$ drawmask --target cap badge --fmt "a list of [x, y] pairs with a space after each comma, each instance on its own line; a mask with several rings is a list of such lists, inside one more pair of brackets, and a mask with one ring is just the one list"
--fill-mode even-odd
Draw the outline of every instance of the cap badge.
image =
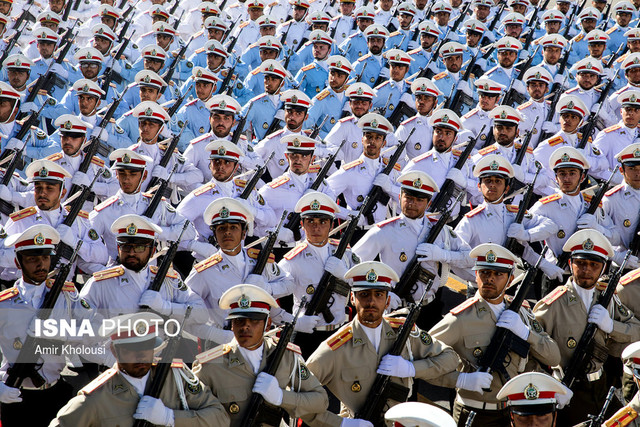
[[141, 336], [145, 335], [147, 331], [147, 327], [145, 322], [138, 322], [135, 327], [135, 331], [137, 336]]
[[202, 70], [198, 69], [196, 73], [196, 77], [202, 77]]
[[136, 225], [133, 222], [126, 227], [126, 231], [127, 235], [136, 235], [138, 229]]
[[633, 157], [636, 158], [640, 157], [640, 148], [637, 148], [633, 153]]
[[502, 119], [506, 119], [507, 118], [507, 114], [506, 111], [503, 110], [500, 115], [501, 120]]
[[292, 103], [296, 104], [298, 101], [298, 97], [295, 95], [294, 94], [291, 98], [290, 102], [291, 100], [291, 104]]
[[370, 126], [370, 127], [375, 128], [379, 127], [378, 126], [378, 123], [376, 119], [375, 119], [371, 121]]
[[495, 263], [497, 259], [497, 258], [496, 254], [492, 251], [489, 251], [486, 255], [485, 257], [487, 262], [491, 263]]
[[219, 212], [220, 219], [221, 218], [225, 219], [229, 217], [230, 213], [229, 209], [223, 206]]
[[239, 308], [243, 309], [247, 309], [250, 308], [251, 304], [251, 301], [244, 293], [238, 301], [238, 304]]
[[534, 400], [538, 399], [539, 395], [539, 391], [532, 383], [528, 383], [530, 384], [525, 388], [524, 393], [526, 399], [529, 400]]
[[293, 147], [300, 147], [301, 145], [301, 143], [299, 139], [298, 138], [294, 138], [294, 140], [292, 142]]
[[588, 239], [583, 242], [582, 247], [585, 250], [589, 251], [593, 250], [594, 246], [594, 244], [592, 240], [588, 238]]
[[130, 163], [131, 159], [131, 158], [129, 154], [125, 153], [122, 158], [122, 162], [126, 164]]
[[220, 147], [218, 150], [218, 155], [223, 156], [225, 156], [227, 152], [225, 147]]
[[421, 178], [418, 178], [414, 180], [412, 184], [414, 188], [416, 188], [420, 189], [422, 187], [422, 183], [420, 179]]
[[448, 123], [449, 119], [447, 115], [443, 115], [441, 121], [444, 123]]
[[361, 95], [363, 94], [363, 90], [362, 87], [359, 87], [356, 92], [358, 94], [356, 95]]
[[570, 101], [566, 106], [566, 108], [571, 109], [575, 108], [573, 107], [575, 106], [573, 101]]
[[566, 153], [564, 153], [561, 158], [561, 161], [564, 162], [569, 162], [570, 160], [570, 156]]
[[485, 91], [489, 90], [490, 87], [489, 87], [488, 83], [485, 83], [483, 87], [483, 88]]
[[64, 128], [68, 130], [70, 130], [72, 127], [72, 123], [70, 121], [66, 121], [64, 124]]
[[499, 165], [497, 161], [495, 161], [495, 160], [491, 162], [489, 166], [490, 170], [495, 171], [499, 169]]
[[219, 104], [219, 108], [222, 109], [226, 108], [227, 104], [226, 103], [223, 99]]
[[341, 61], [337, 61], [335, 65], [336, 65], [336, 67], [340, 68], [342, 67], [342, 63]]
[[148, 108], [146, 109], [144, 114], [147, 116], [152, 116], [153, 114], [153, 110], [150, 108]]
[[82, 87], [82, 91], [85, 92], [89, 92], [89, 88], [88, 84], [86, 84]]
[[313, 200], [309, 205], [311, 210], [315, 210], [315, 211], [319, 210], [321, 206], [318, 200]]
[[366, 281], [370, 283], [374, 283], [378, 281], [378, 276], [376, 272], [372, 269], [366, 274]]
[[44, 166], [39, 172], [39, 176], [44, 178], [48, 176], [48, 171]]
[[40, 233], [38, 233], [34, 238], [34, 244], [37, 245], [44, 245], [45, 241], [45, 240], [44, 236]]
[[149, 83], [151, 80], [151, 76], [147, 74], [147, 75], [144, 76], [143, 80], [145, 83]]

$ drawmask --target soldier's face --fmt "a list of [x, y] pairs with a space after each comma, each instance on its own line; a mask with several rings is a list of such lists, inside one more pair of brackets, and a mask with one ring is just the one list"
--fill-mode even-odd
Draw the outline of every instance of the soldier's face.
[[301, 128], [304, 122], [308, 117], [307, 110], [302, 108], [302, 110], [295, 108], [285, 108], [285, 114], [284, 118], [288, 129], [293, 131]]
[[597, 21], [596, 20], [591, 18], [586, 18], [588, 19], [583, 19], [581, 22], [583, 30], [587, 33], [591, 31], [596, 28]]
[[358, 29], [362, 32], [364, 32], [368, 27], [369, 26], [373, 24], [373, 19], [365, 18], [359, 18], [357, 19], [357, 23]]
[[522, 25], [516, 24], [507, 24], [505, 30], [505, 35], [508, 36], [516, 38], [516, 39], [519, 38], [523, 30]]
[[570, 259], [569, 263], [573, 277], [575, 283], [582, 288], [587, 289], [593, 288], [596, 284], [604, 268], [604, 263], [592, 260], [582, 259]]
[[602, 42], [595, 42], [593, 43], [589, 43], [588, 46], [588, 50], [591, 56], [595, 58], [600, 58], [603, 54], [606, 47], [606, 43]]
[[582, 73], [578, 73], [576, 77], [577, 82], [580, 87], [584, 90], [588, 90], [592, 88], [597, 84], [598, 80], [598, 75], [593, 73], [588, 73], [584, 72]]
[[618, 12], [616, 15], [616, 22], [619, 26], [626, 27], [629, 23], [631, 19], [632, 15], [630, 12]]
[[34, 185], [34, 196], [37, 207], [44, 211], [55, 209], [59, 207], [60, 201], [66, 193], [66, 189], [62, 189], [62, 195], [60, 191], [62, 184], [60, 183], [54, 183], [42, 181], [37, 181]]
[[51, 57], [55, 49], [55, 45], [57, 45], [53, 42], [45, 41], [38, 41], [37, 44], [37, 48], [41, 56], [45, 59], [47, 59]]
[[402, 65], [395, 63], [391, 63], [390, 68], [390, 73], [391, 79], [398, 82], [403, 80], [403, 79], [407, 72], [409, 68], [407, 65]]
[[560, 190], [564, 193], [569, 195], [576, 194], [579, 190], [579, 186], [584, 178], [583, 174], [581, 170], [577, 168], [561, 168], [556, 171], [556, 181]]
[[512, 11], [516, 13], [521, 13], [519, 14], [525, 15], [525, 13], [527, 8], [525, 5], [521, 4], [515, 4], [511, 6]]
[[466, 42], [468, 46], [472, 47], [476, 47], [480, 41], [482, 34], [479, 33], [474, 31], [467, 31], [466, 34]]
[[340, 8], [340, 13], [345, 16], [350, 16], [352, 13], [355, 7], [355, 3], [345, 2], [341, 2], [340, 5], [339, 10]]
[[510, 126], [502, 124], [495, 124], [493, 127], [493, 132], [496, 142], [503, 146], [510, 146], [513, 142], [515, 138], [518, 134], [518, 126]]
[[510, 50], [499, 50], [497, 56], [498, 62], [502, 67], [506, 68], [510, 68], [515, 62], [517, 58], [517, 52]]
[[631, 106], [626, 106], [621, 108], [622, 119], [625, 125], [630, 128], [636, 128], [640, 120], [640, 108]]
[[264, 85], [266, 93], [271, 95], [277, 93], [281, 86], [283, 79], [274, 76], [270, 74], [264, 74]]
[[252, 7], [248, 9], [248, 13], [251, 20], [254, 21], [256, 20], [263, 15], [263, 9], [261, 8], [256, 7]]
[[307, 12], [307, 8], [302, 7], [298, 6], [295, 6], [293, 12], [293, 19], [298, 22], [302, 20], [306, 14]]
[[329, 73], [328, 82], [329, 80], [329, 85], [332, 89], [336, 90], [342, 88], [346, 81], [349, 75], [347, 73], [335, 70], [336, 69], [331, 69]]
[[170, 50], [168, 48], [172, 41], [173, 41], [173, 37], [169, 35], [163, 34], [157, 34], [156, 37], [156, 43], [162, 48], [166, 50]]
[[82, 74], [84, 78], [91, 80], [98, 76], [98, 74], [101, 68], [100, 64], [94, 63], [83, 62], [80, 66], [80, 69]]
[[[321, 30], [327, 32], [328, 30], [328, 24], [323, 22], [314, 22], [312, 25], [312, 31], [315, 30]], [[274, 35], [275, 33], [275, 27], [274, 29]]]
[[65, 0], [49, 0], [49, 4], [51, 11], [60, 14], [65, 4]]
[[605, 2], [593, 0], [591, 3], [593, 8], [594, 7], [599, 10], [597, 11], [603, 12], [603, 11], [606, 6], [607, 2]]
[[389, 11], [393, 5], [393, 1], [391, 0], [381, 0], [378, 4], [382, 10], [387, 11]]
[[231, 161], [223, 159], [211, 159], [209, 167], [215, 180], [221, 182], [225, 182], [231, 178], [238, 164], [238, 162]]
[[555, 418], [553, 413], [550, 413], [542, 415], [530, 415], [526, 416], [522, 415], [512, 414], [512, 421], [511, 425], [514, 427], [553, 427], [556, 425]]
[[154, 349], [142, 350], [129, 350], [120, 346], [116, 348], [112, 345], [112, 351], [117, 358], [119, 369], [125, 372], [132, 377], [137, 378], [142, 378], [148, 373], [152, 365], [154, 353]]
[[551, 65], [555, 65], [560, 59], [562, 52], [562, 48], [558, 47], [547, 47], [543, 49], [543, 56], [546, 62]]
[[436, 97], [422, 94], [415, 95], [416, 103], [416, 109], [420, 114], [425, 116], [429, 114], [435, 105], [436, 105], [437, 99]]
[[498, 95], [493, 95], [480, 92], [479, 95], [479, 104], [480, 108], [484, 111], [490, 111], [496, 106], [498, 99]]
[[312, 218], [304, 218], [301, 220], [302, 228], [304, 229], [307, 240], [310, 243], [317, 246], [321, 246], [326, 243], [332, 226], [332, 219], [327, 216], [326, 217]]
[[622, 173], [624, 177], [625, 182], [633, 188], [636, 189], [640, 189], [640, 164], [636, 165], [624, 165], [621, 167]]
[[214, 134], [219, 138], [225, 138], [230, 132], [232, 128], [236, 122], [234, 116], [231, 114], [226, 114], [217, 112], [210, 115], [210, 120], [211, 128]]
[[226, 60], [226, 58], [225, 57], [213, 54], [208, 54], [207, 57], [207, 66], [211, 71], [216, 70], [223, 65]]
[[115, 30], [115, 27], [116, 21], [114, 18], [106, 16], [102, 16], [101, 21], [104, 25], [107, 25], [110, 29]]
[[557, 9], [566, 15], [570, 8], [571, 4], [571, 3], [567, 1], [563, 1], [561, 2], [557, 2], [556, 7], [557, 5]]
[[561, 113], [560, 116], [560, 123], [562, 131], [569, 133], [574, 133], [582, 121], [582, 118], [578, 115], [574, 113]]
[[0, 13], [9, 16], [12, 7], [12, 3], [4, 2], [5, 1], [1, 2], [0, 3]]
[[503, 197], [508, 187], [507, 188], [506, 180], [503, 178], [495, 176], [491, 176], [482, 178], [479, 182], [478, 186], [484, 198], [488, 202], [494, 202], [498, 200]]
[[447, 25], [449, 21], [450, 16], [450, 12], [438, 12], [434, 14], [435, 23], [436, 22], [440, 27]]
[[15, 89], [19, 89], [25, 86], [27, 82], [29, 76], [29, 72], [24, 70], [11, 68], [13, 69], [8, 69], [8, 79], [11, 86]]
[[9, 99], [3, 98], [0, 101], [0, 122], [4, 123], [10, 120], [12, 112], [15, 116], [17, 109], [14, 109], [15, 103], [18, 101]]
[[440, 127], [435, 127], [433, 131], [433, 135], [432, 139], [433, 145], [437, 152], [442, 153], [446, 152], [451, 146], [456, 138], [457, 133], [453, 130], [448, 128]]
[[626, 70], [625, 73], [627, 80], [631, 83], [636, 84], [640, 83], [640, 67], [634, 67], [636, 68], [631, 68]]
[[384, 45], [385, 39], [380, 37], [370, 37], [367, 39], [367, 43], [369, 51], [374, 55], [379, 55], [382, 51], [384, 47]]
[[264, 26], [260, 27], [260, 33], [261, 37], [264, 36], [274, 36], [276, 31], [276, 27], [274, 26], [268, 25], [270, 26]]
[[20, 260], [17, 264], [22, 271], [23, 279], [27, 282], [33, 284], [39, 284], [45, 281], [49, 272], [51, 260], [50, 255], [36, 255], [34, 251], [22, 251], [20, 255]]
[[99, 51], [104, 55], [108, 52], [111, 46], [111, 41], [107, 39], [100, 37], [95, 37], [92, 42], [92, 46]]
[[118, 243], [118, 256], [120, 261], [125, 268], [138, 272], [144, 268], [155, 251], [152, 241], [148, 239], [134, 238], [131, 243], [123, 243], [125, 244]]
[[327, 56], [330, 50], [330, 46], [328, 44], [324, 43], [313, 43], [312, 48], [313, 57], [318, 60], [323, 60], [328, 57]]
[[[246, 348], [251, 350], [257, 348], [262, 342], [265, 329], [265, 320], [260, 320], [244, 318], [231, 319], [231, 329], [240, 347]], [[267, 319], [267, 329], [271, 323], [271, 319]]]
[[400, 195], [400, 202], [402, 213], [410, 219], [414, 219], [421, 218], [429, 204], [431, 198], [425, 197], [417, 197], [408, 193], [403, 190]]
[[508, 283], [510, 283], [513, 279], [513, 275], [503, 271], [488, 269], [484, 269], [475, 271], [476, 277], [476, 281], [478, 285], [478, 291], [483, 298], [490, 301], [497, 300], [501, 303], [503, 296], [503, 292]]
[[483, 23], [486, 18], [487, 18], [490, 13], [490, 9], [491, 10], [489, 6], [482, 5], [478, 5], [475, 9], [475, 14], [478, 20], [482, 21]]
[[372, 100], [354, 98], [356, 99], [350, 99], [349, 104], [350, 104], [351, 110], [355, 117], [361, 117], [368, 112], [372, 104]]
[[389, 299], [388, 292], [384, 290], [373, 289], [371, 290], [364, 290], [351, 293], [351, 303], [355, 306], [359, 321], [364, 325], [370, 327], [376, 327], [381, 323], [384, 310], [389, 306]]
[[375, 132], [364, 132], [362, 141], [364, 149], [364, 155], [369, 158], [373, 159], [377, 159], [380, 155], [382, 148], [386, 145], [386, 141], [385, 136], [379, 133]]
[[74, 136], [67, 134], [63, 134], [61, 137], [61, 141], [62, 149], [65, 154], [70, 156], [74, 156], [79, 150], [85, 138], [81, 136]]
[[275, 49], [260, 49], [259, 52], [260, 57], [262, 62], [263, 62], [269, 59], [277, 59], [277, 58], [279, 54], [279, 50]]
[[147, 57], [146, 57], [144, 58], [143, 59], [143, 66], [145, 70], [150, 70], [156, 72], [157, 74], [162, 67], [164, 63], [164, 61], [159, 59]]
[[410, 26], [413, 19], [413, 15], [412, 15], [401, 13], [398, 18], [399, 23], [401, 28], [404, 29], [408, 29]]
[[309, 166], [315, 158], [312, 153], [304, 153], [306, 154], [298, 153], [284, 153], [289, 162], [289, 167], [290, 171], [296, 174], [301, 175], [308, 172]]
[[463, 59], [462, 55], [453, 55], [445, 57], [443, 61], [447, 70], [452, 73], [456, 73], [460, 71], [462, 65]]
[[634, 39], [632, 40], [628, 40], [627, 44], [631, 53], [635, 53], [640, 51], [640, 39]]
[[437, 39], [437, 37], [436, 36], [425, 33], [421, 33], [420, 36], [421, 47], [426, 50], [430, 49], [433, 45]]
[[91, 95], [81, 94], [78, 97], [78, 103], [80, 111], [83, 115], [88, 116], [92, 115], [95, 111], [100, 101], [97, 97]]
[[139, 132], [141, 140], [146, 143], [154, 143], [156, 140], [163, 125], [155, 120], [139, 120]]
[[241, 250], [240, 245], [244, 237], [244, 233], [242, 225], [237, 223], [223, 223], [215, 227], [214, 232], [217, 241], [220, 247], [224, 251], [232, 251], [237, 253]]
[[209, 28], [207, 29], [208, 39], [210, 40], [214, 40], [221, 41], [223, 36], [224, 36], [224, 31], [220, 29], [214, 28]]
[[557, 34], [559, 31], [561, 25], [561, 21], [549, 21], [545, 23], [545, 29], [547, 34]]
[[125, 169], [118, 169], [116, 172], [116, 176], [118, 180], [121, 190], [126, 194], [132, 194], [138, 191], [141, 180], [144, 181], [147, 175], [147, 171], [141, 172], [143, 171], [137, 171]]
[[211, 97], [215, 84], [201, 81], [197, 81], [195, 86], [196, 94], [199, 99], [203, 101], [207, 101]]

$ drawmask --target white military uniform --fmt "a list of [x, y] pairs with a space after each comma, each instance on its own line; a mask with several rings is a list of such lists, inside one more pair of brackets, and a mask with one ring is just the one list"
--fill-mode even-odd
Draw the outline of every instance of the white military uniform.
[[616, 156], [622, 150], [629, 145], [637, 142], [639, 134], [637, 129], [627, 128], [622, 121], [621, 121], [616, 124], [607, 128], [600, 132], [593, 142], [593, 146], [597, 148], [608, 161], [609, 170], [612, 171], [616, 169], [619, 165]]
[[362, 129], [357, 124], [359, 119], [352, 115], [343, 118], [338, 121], [324, 139], [329, 146], [335, 150], [339, 147], [343, 140], [347, 140], [345, 144], [342, 148], [336, 159], [342, 161], [343, 164], [350, 163], [357, 159], [363, 153], [362, 138]]
[[406, 157], [410, 160], [430, 150], [432, 146], [432, 141], [433, 127], [428, 123], [429, 119], [429, 116], [424, 116], [418, 113], [414, 116], [407, 119], [402, 122], [396, 131], [395, 135], [398, 141], [404, 141], [414, 127], [415, 131], [406, 145], [405, 152]]
[[479, 107], [475, 107], [467, 113], [460, 119], [464, 129], [470, 131], [475, 138], [479, 134], [483, 125], [485, 128], [480, 137], [480, 141], [486, 141], [491, 130], [492, 123], [492, 119], [489, 115], [490, 111], [485, 111]]
[[634, 237], [634, 233], [639, 219], [638, 213], [640, 210], [640, 190], [636, 190], [625, 182], [616, 186], [607, 192], [603, 200], [603, 207], [605, 212], [612, 219], [615, 230], [619, 238], [619, 242], [624, 248], [628, 248]]
[[[455, 164], [462, 153], [461, 151], [455, 149], [451, 149], [443, 153], [439, 153], [434, 147], [427, 152], [411, 160], [403, 169], [403, 173], [418, 170], [426, 173], [433, 178], [438, 187], [441, 187], [445, 180], [448, 172]], [[464, 190], [471, 194], [477, 192], [476, 179], [467, 179], [467, 186]], [[471, 170], [470, 161], [466, 161], [461, 171], [466, 176], [471, 177]], [[455, 143], [460, 140], [459, 137]]]
[[[550, 103], [546, 101], [538, 102], [531, 99], [530, 100], [516, 107], [516, 108], [523, 118], [519, 128], [527, 131], [533, 128], [532, 137], [528, 146], [535, 149], [540, 143], [539, 139], [542, 132], [542, 126], [548, 114], [550, 106]], [[533, 127], [535, 119], [538, 118], [538, 120], [535, 127]]]

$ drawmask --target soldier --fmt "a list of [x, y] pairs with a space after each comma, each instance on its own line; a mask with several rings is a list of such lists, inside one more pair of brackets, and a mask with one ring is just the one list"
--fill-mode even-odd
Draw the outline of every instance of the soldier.
[[175, 29], [167, 23], [163, 22], [157, 22], [152, 25], [152, 31], [142, 34], [136, 41], [137, 46], [146, 46], [155, 43], [166, 52], [171, 52], [180, 49], [182, 44], [184, 43], [179, 37]]
[[247, 46], [251, 44], [261, 36], [260, 33], [259, 18], [263, 15], [266, 2], [262, 0], [251, 0], [245, 3], [247, 10], [249, 19], [238, 24], [233, 33], [232, 36], [238, 38], [238, 41], [236, 45], [237, 52], [244, 52]]
[[35, 80], [49, 70], [56, 75], [56, 80], [62, 87], [62, 89], [54, 84], [49, 88], [49, 94], [59, 102], [65, 93], [68, 85], [69, 74], [72, 69], [70, 64], [63, 62], [62, 64], [55, 62], [50, 69], [48, 63], [55, 60], [53, 56], [59, 37], [57, 33], [50, 29], [41, 27], [35, 30], [38, 51], [40, 56], [36, 59], [32, 59], [34, 63], [30, 77]]
[[[575, 233], [564, 243], [563, 250], [572, 253], [569, 263], [572, 275], [564, 285], [558, 287], [535, 305], [534, 312], [537, 321], [554, 339], [560, 348], [561, 362], [553, 367], [559, 378], [564, 376], [563, 370], [567, 367], [577, 346], [581, 335], [588, 322], [593, 323], [598, 327], [593, 344], [596, 350], [588, 356], [589, 362], [586, 372], [581, 372], [574, 382], [572, 389], [574, 393], [571, 404], [558, 413], [558, 425], [574, 425], [584, 418], [584, 414], [598, 414], [608, 390], [607, 376], [612, 374], [602, 367], [608, 353], [615, 352], [614, 347], [637, 341], [640, 333], [640, 323], [626, 307], [615, 297], [607, 308], [597, 303], [599, 296], [605, 289], [597, 284], [614, 253], [613, 248], [607, 239], [598, 231], [586, 229]], [[619, 403], [612, 402], [607, 413], [609, 417], [620, 407]]]
[[[161, 425], [228, 426], [229, 418], [221, 404], [206, 385], [202, 384], [195, 373], [181, 361], [173, 363], [157, 399], [144, 393], [149, 382], [159, 381], [155, 377], [158, 367], [153, 361], [156, 350], [163, 342], [155, 328], [163, 326], [163, 319], [156, 314], [147, 313], [124, 314], [109, 320], [111, 325], [101, 328], [100, 332], [111, 339], [110, 350], [117, 359], [117, 363], [86, 386], [59, 411], [51, 426], [101, 425], [110, 423], [129, 424], [133, 422], [143, 421], [156, 425]], [[134, 328], [141, 326], [141, 331]]]
[[521, 427], [533, 425], [544, 427], [556, 427], [557, 410], [563, 407], [563, 404], [571, 398], [572, 394], [571, 390], [557, 380], [545, 373], [537, 372], [527, 372], [510, 379], [499, 392], [497, 398], [502, 399], [506, 398], [509, 409], [511, 427]]
[[[440, 32], [442, 39], [447, 32], [450, 26], [452, 7], [450, 3], [442, 0], [439, 0], [434, 3], [431, 9], [431, 16], [425, 18], [431, 18], [431, 20], [435, 22], [437, 27]], [[458, 39], [458, 35], [454, 33], [449, 32], [448, 40], [449, 39], [457, 43]]]
[[597, 8], [591, 7], [586, 7], [578, 16], [578, 24], [580, 28], [580, 32], [570, 40], [573, 41], [571, 51], [569, 54], [569, 63], [574, 64], [584, 58], [588, 57], [588, 52], [586, 36], [589, 33], [597, 27], [597, 23], [602, 19], [602, 14]]
[[[464, 115], [461, 119], [462, 126], [467, 130], [471, 131], [474, 137], [480, 135], [480, 139], [485, 146], [493, 138], [492, 131], [492, 120], [491, 113], [498, 104], [499, 99], [505, 87], [487, 78], [481, 77], [474, 82], [478, 96], [478, 102], [477, 106]], [[484, 131], [480, 132], [483, 126], [485, 126]]]
[[[365, 30], [365, 35], [369, 52], [358, 59], [353, 74], [360, 77], [360, 81], [374, 87], [379, 80], [383, 81], [389, 77], [389, 71], [387, 61], [382, 54], [385, 46], [385, 42], [389, 35], [388, 29], [376, 24], [372, 24]], [[366, 69], [362, 70], [366, 62]]]
[[322, 30], [313, 30], [308, 37], [313, 46], [313, 62], [302, 67], [295, 76], [295, 80], [301, 83], [300, 90], [306, 94], [310, 98], [315, 97], [323, 88], [327, 86], [328, 73], [327, 64], [327, 60], [333, 44], [333, 39]]
[[134, 83], [129, 84], [129, 89], [122, 100], [127, 104], [129, 109], [135, 108], [140, 102], [151, 101], [162, 103], [168, 100], [161, 92], [163, 88], [167, 86], [167, 84], [161, 76], [154, 71], [145, 69], [136, 73]]
[[307, 23], [305, 21], [310, 5], [309, 0], [289, 0], [289, 2], [292, 6], [292, 13], [291, 18], [279, 26], [276, 31], [276, 36], [280, 37], [286, 34], [283, 45], [287, 46], [289, 50], [296, 51], [301, 43], [300, 43], [304, 37], [308, 27]]
[[[572, 69], [576, 74], [576, 86], [564, 92], [567, 94], [578, 96], [583, 102], [587, 108], [591, 111], [600, 106], [596, 104], [601, 96], [601, 89], [597, 87], [598, 82], [604, 77], [604, 71], [602, 67], [602, 63], [594, 58], [589, 57], [576, 62]], [[598, 118], [608, 125], [613, 125], [615, 122], [615, 114], [610, 112], [608, 102], [605, 101], [602, 106]]]
[[[342, 53], [349, 61], [354, 62], [367, 53], [368, 49], [367, 44], [367, 40], [365, 34], [367, 28], [374, 23], [374, 19], [377, 19], [375, 10], [370, 6], [361, 6], [355, 10], [354, 15], [357, 27], [356, 31], [340, 44], [339, 48]], [[387, 25], [380, 24], [384, 27]], [[392, 18], [392, 14], [388, 16]]]
[[[597, 60], [603, 61], [606, 55], [607, 51], [607, 44], [609, 37], [606, 33], [600, 30], [596, 29], [588, 33], [586, 37], [587, 42], [587, 46], [589, 53], [590, 57], [594, 58]], [[603, 65], [604, 68], [604, 62]]]
[[622, 1], [617, 3], [612, 7], [615, 21], [616, 22], [614, 26], [607, 30], [609, 37], [608, 47], [611, 52], [616, 52], [620, 45], [624, 44], [626, 41], [625, 33], [631, 28], [629, 24], [637, 13], [636, 7], [630, 1]]
[[[92, 47], [80, 48], [74, 55], [74, 59], [78, 62], [76, 66], [80, 72], [72, 72], [72, 80], [85, 79], [98, 83], [98, 77], [102, 70], [104, 71], [103, 63], [105, 59], [101, 53], [96, 49]], [[117, 84], [111, 82], [107, 87], [107, 93], [101, 97], [105, 102], [105, 104], [109, 104], [119, 97], [115, 89]], [[124, 104], [120, 104], [117, 110], [118, 116], [126, 111], [126, 107]], [[101, 87], [103, 87], [104, 83], [100, 81]]]
[[441, 70], [439, 69], [438, 58], [436, 58], [431, 61], [434, 51], [433, 46], [440, 36], [440, 32], [433, 21], [423, 21], [418, 24], [420, 47], [407, 52], [412, 58], [409, 71], [411, 79], [415, 74], [420, 72], [431, 62], [429, 69], [435, 74], [438, 74]]
[[452, 89], [455, 88], [461, 91], [470, 97], [474, 97], [469, 86], [469, 82], [461, 80], [461, 74], [464, 46], [457, 42], [448, 42], [443, 44], [440, 50], [440, 55], [446, 68], [446, 70], [438, 74], [434, 75], [432, 79], [434, 83], [443, 94], [443, 96], [448, 96], [453, 93]]
[[[614, 414], [611, 418], [606, 421], [604, 425], [618, 425], [632, 427], [639, 427], [638, 416], [640, 409], [640, 394], [636, 391], [635, 395], [629, 397], [627, 405]], [[640, 342], [635, 342], [627, 346], [622, 353], [621, 357], [624, 363], [625, 371], [629, 370], [633, 380], [633, 383], [637, 390], [638, 384], [640, 380], [639, 362], [640, 354]]]
[[264, 15], [259, 18], [257, 22], [260, 28], [260, 38], [255, 42], [247, 46], [244, 51], [242, 51], [240, 59], [251, 70], [258, 68], [262, 61], [260, 52], [263, 48], [261, 46], [263, 40], [262, 37], [270, 37], [271, 43], [276, 44], [276, 42], [279, 47], [277, 54], [280, 55], [282, 50], [282, 46], [277, 38], [275, 38], [275, 30], [278, 23], [272, 16]]
[[519, 54], [523, 47], [521, 43], [516, 39], [507, 36], [502, 38], [496, 42], [498, 65], [487, 71], [484, 76], [508, 88], [510, 87], [523, 96], [526, 96], [527, 92], [526, 88], [522, 81], [517, 80], [518, 75], [518, 71], [514, 66]]
[[627, 80], [626, 84], [621, 88], [614, 92], [613, 94], [609, 95], [608, 102], [611, 113], [615, 114], [616, 120], [621, 120], [621, 115], [620, 106], [617, 101], [617, 97], [625, 91], [635, 89], [640, 87], [640, 52], [629, 54], [623, 62], [621, 67]]
[[[351, 34], [354, 28], [354, 23], [355, 17], [353, 14], [356, 2], [353, 0], [339, 0], [339, 14], [337, 14], [331, 19], [330, 28], [330, 33], [339, 47]], [[360, 27], [357, 24], [356, 22], [356, 27]]]
[[387, 50], [394, 49], [399, 49], [404, 52], [415, 49], [418, 43], [413, 38], [414, 31], [411, 28], [415, 16], [417, 11], [415, 5], [408, 1], [406, 1], [399, 4], [396, 8], [396, 13], [398, 21], [398, 25], [397, 30], [390, 33], [386, 43]]
[[[380, 262], [370, 261], [356, 265], [346, 272], [345, 279], [353, 279], [350, 300], [358, 314], [354, 319], [321, 344], [308, 360], [309, 370], [342, 402], [340, 416], [326, 411], [317, 418], [328, 425], [354, 426], [372, 425], [355, 418], [362, 409], [366, 399], [372, 388], [377, 373], [391, 376], [390, 381], [411, 388], [414, 377], [431, 382], [455, 369], [459, 359], [451, 349], [432, 337], [426, 332], [416, 328], [398, 356], [387, 354], [396, 340], [397, 330], [405, 323], [403, 318], [382, 317], [389, 303], [390, 282], [399, 280], [397, 274], [388, 266]], [[400, 403], [390, 400], [388, 406]]]
[[490, 33], [484, 24], [477, 20], [473, 19], [467, 19], [462, 27], [466, 35], [465, 40], [465, 51], [463, 55], [463, 62], [466, 62], [475, 57], [476, 59], [475, 66], [482, 74], [496, 63], [495, 59], [492, 56], [485, 59], [481, 50], [482, 46], [482, 41], [493, 37], [493, 33]]
[[372, 107], [379, 111], [384, 111], [382, 114], [389, 120], [392, 116], [397, 125], [407, 116], [403, 113], [394, 113], [397, 108], [401, 108], [400, 102], [411, 109], [415, 102], [411, 93], [411, 88], [409, 83], [404, 80], [409, 68], [411, 57], [405, 52], [399, 49], [390, 49], [382, 55], [386, 59], [389, 66], [389, 78], [375, 87], [376, 95], [373, 101]]
[[323, 413], [328, 404], [327, 395], [318, 381], [305, 364], [301, 356], [299, 347], [292, 343], [287, 344], [286, 350], [274, 376], [264, 371], [269, 357], [277, 347], [277, 340], [273, 337], [264, 335], [271, 325], [270, 311], [279, 307], [275, 299], [266, 291], [256, 286], [243, 284], [232, 287], [222, 294], [220, 300], [220, 307], [228, 312], [226, 317], [230, 322], [234, 340], [212, 349], [197, 356], [198, 376], [204, 384], [208, 385], [230, 415], [232, 426], [241, 426], [253, 393], [261, 395], [266, 402], [286, 411], [292, 419], [299, 417], [310, 424], [315, 414]]
[[527, 362], [538, 362], [544, 365], [556, 366], [560, 359], [558, 346], [533, 319], [527, 303], [521, 306], [517, 313], [508, 309], [512, 298], [505, 295], [506, 287], [513, 282], [515, 268], [518, 258], [512, 253], [500, 245], [486, 243], [475, 247], [469, 255], [476, 259], [474, 268], [478, 290], [477, 295], [451, 310], [442, 320], [428, 332], [434, 339], [439, 340], [453, 348], [462, 360], [462, 368], [442, 377], [440, 381], [443, 385], [456, 388], [457, 392], [452, 415], [460, 427], [464, 424], [471, 410], [476, 412], [475, 422], [488, 426], [504, 426], [509, 424], [509, 413], [503, 396], [498, 397], [498, 393], [506, 380], [497, 372], [482, 372], [478, 370], [478, 365], [489, 345], [497, 327], [506, 328], [520, 339], [530, 344], [530, 355], [523, 359], [511, 350], [504, 362], [504, 366], [509, 375], [513, 377], [524, 371]]

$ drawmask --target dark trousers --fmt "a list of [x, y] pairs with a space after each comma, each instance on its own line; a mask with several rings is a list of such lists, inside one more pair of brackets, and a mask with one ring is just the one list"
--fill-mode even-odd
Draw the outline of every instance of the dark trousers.
[[57, 412], [73, 397], [73, 391], [71, 386], [61, 378], [53, 387], [45, 390], [22, 390], [22, 402], [11, 404], [1, 404], [0, 409], [2, 427], [47, 427], [56, 416]]
[[454, 402], [453, 417], [456, 421], [458, 427], [464, 427], [470, 412], [473, 411], [476, 413], [473, 423], [474, 426], [489, 427], [508, 427], [510, 424], [509, 410], [505, 409], [492, 411], [490, 410], [483, 410], [466, 407], [457, 402]]
[[[606, 370], [599, 380], [591, 382], [584, 380], [578, 381], [573, 385], [572, 390], [574, 393], [569, 405], [558, 412], [557, 426], [573, 426], [586, 420], [589, 414], [597, 416], [600, 412], [604, 403], [609, 389]], [[623, 406], [615, 395], [608, 408], [605, 419], [607, 419], [614, 415]]]

